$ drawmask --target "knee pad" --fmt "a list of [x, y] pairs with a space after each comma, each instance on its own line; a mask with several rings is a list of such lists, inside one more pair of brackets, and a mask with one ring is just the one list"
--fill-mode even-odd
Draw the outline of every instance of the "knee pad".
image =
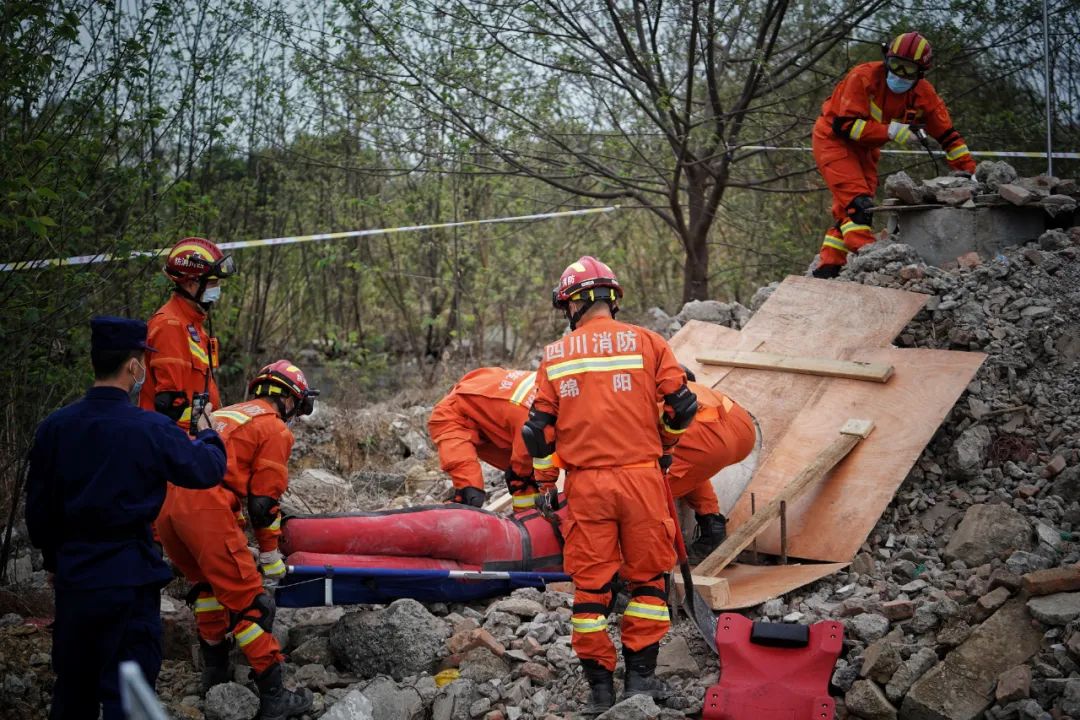
[[252, 604], [237, 614], [231, 624], [233, 628], [242, 620], [246, 620], [260, 626], [266, 633], [272, 633], [273, 623], [276, 612], [276, 605], [272, 595], [262, 592], [253, 600]]
[[858, 224], [868, 226], [872, 224], [872, 214], [868, 209], [874, 206], [874, 201], [872, 197], [864, 195], [859, 195], [845, 209], [851, 219]]

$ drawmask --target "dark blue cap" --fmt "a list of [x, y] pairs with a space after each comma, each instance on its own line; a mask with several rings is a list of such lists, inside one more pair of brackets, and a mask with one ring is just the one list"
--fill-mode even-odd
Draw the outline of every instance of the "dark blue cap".
[[145, 322], [139, 320], [110, 316], [96, 316], [91, 319], [92, 338], [91, 339], [92, 349], [102, 351], [146, 350], [152, 352], [157, 350], [147, 345], [147, 326]]

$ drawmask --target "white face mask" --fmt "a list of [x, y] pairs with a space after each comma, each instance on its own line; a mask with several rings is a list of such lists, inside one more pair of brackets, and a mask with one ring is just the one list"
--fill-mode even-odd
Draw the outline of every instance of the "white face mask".
[[220, 300], [221, 294], [221, 286], [207, 287], [202, 294], [200, 302], [205, 303], [212, 303]]

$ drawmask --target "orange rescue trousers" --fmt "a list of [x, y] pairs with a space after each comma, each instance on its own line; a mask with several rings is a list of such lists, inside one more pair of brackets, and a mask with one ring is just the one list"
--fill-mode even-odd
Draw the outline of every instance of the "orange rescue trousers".
[[821, 264], [826, 265], [842, 265], [846, 263], [848, 254], [874, 242], [875, 238], [869, 225], [858, 222], [849, 215], [849, 207], [856, 197], [865, 196], [871, 198], [875, 196], [878, 179], [877, 168], [880, 150], [831, 137], [820, 118], [813, 135], [813, 154], [823, 179], [833, 196], [832, 214], [837, 223], [827, 231], [821, 250]]
[[698, 515], [721, 514], [716, 494], [710, 480], [717, 472], [746, 458], [753, 449], [756, 438], [755, 424], [749, 413], [739, 405], [732, 403], [720, 419], [710, 421], [706, 416], [707, 411], [699, 411], [698, 416], [675, 449], [673, 461], [668, 476], [673, 498], [684, 499]]
[[156, 527], [167, 555], [191, 583], [207, 583], [211, 589], [200, 592], [195, 605], [196, 624], [200, 637], [212, 646], [224, 641], [230, 630], [254, 671], [259, 673], [284, 660], [280, 646], [273, 634], [251, 620], [243, 618], [233, 626], [230, 619], [249, 610], [258, 596], [264, 592], [262, 580], [237, 519], [238, 507], [234, 506], [235, 496], [222, 487], [206, 490], [189, 490], [169, 485], [164, 505], [158, 517]]
[[665, 577], [677, 560], [674, 548], [675, 524], [668, 514], [664, 476], [654, 463], [652, 467], [628, 468], [579, 469], [568, 471], [565, 484], [568, 509], [565, 531], [564, 568], [572, 577], [575, 587], [572, 623], [572, 646], [580, 660], [594, 660], [607, 669], [615, 670], [617, 652], [607, 630], [607, 617], [613, 600], [611, 584], [620, 569], [628, 582], [631, 599], [622, 617], [621, 635], [624, 648], [635, 652], [661, 640], [670, 628], [670, 615], [666, 600]]

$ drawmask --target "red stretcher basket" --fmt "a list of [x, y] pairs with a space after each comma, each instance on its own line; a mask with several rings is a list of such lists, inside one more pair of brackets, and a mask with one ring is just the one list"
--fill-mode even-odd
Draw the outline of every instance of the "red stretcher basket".
[[828, 695], [828, 685], [843, 642], [843, 625], [837, 622], [824, 621], [809, 626], [779, 623], [756, 623], [741, 615], [726, 612], [719, 617], [716, 634], [721, 670], [721, 681], [706, 692], [702, 718], [706, 720], [832, 720], [835, 715], [835, 701]]

